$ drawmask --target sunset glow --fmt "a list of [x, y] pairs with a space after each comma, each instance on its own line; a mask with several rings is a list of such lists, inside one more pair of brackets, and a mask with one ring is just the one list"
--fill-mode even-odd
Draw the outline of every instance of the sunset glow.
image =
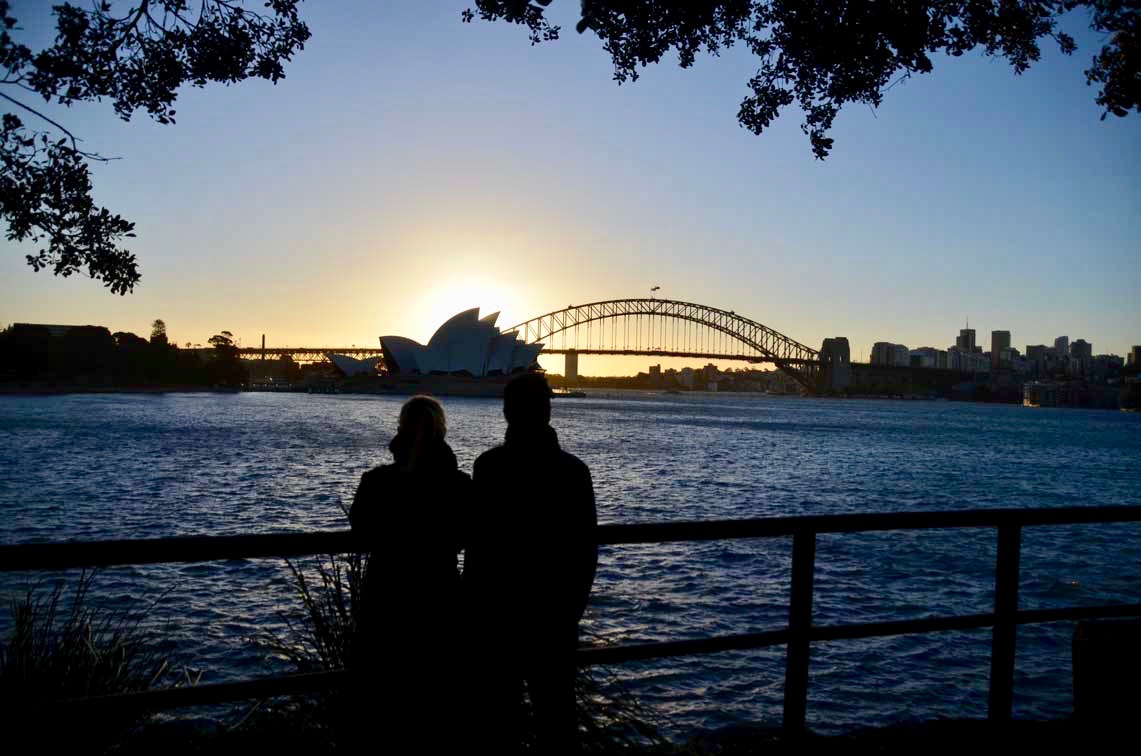
[[[664, 62], [632, 85], [614, 86], [608, 58], [590, 33], [531, 48], [519, 29], [504, 24], [461, 24], [462, 3], [311, 4], [303, 8], [314, 35], [276, 87], [256, 82], [180, 93], [177, 126], [120, 121], [104, 106], [49, 110], [100, 152], [124, 158], [94, 168], [98, 200], [139, 223], [133, 244], [144, 277], [133, 295], [118, 298], [83, 276], [61, 279], [31, 272], [19, 249], [0, 256], [0, 326], [13, 322], [91, 323], [144, 334], [155, 317], [165, 318], [174, 341], [200, 343], [226, 328], [245, 344], [308, 345], [374, 345], [386, 333], [426, 340], [444, 319], [467, 307], [500, 312], [503, 327], [573, 303], [656, 294], [740, 312], [816, 349], [830, 335], [850, 338], [853, 359], [867, 358], [876, 340], [946, 348], [967, 319], [982, 332], [1007, 328], [1019, 350], [1064, 333], [1091, 338], [1097, 351], [1125, 354], [1140, 333], [1138, 239], [1141, 234], [1140, 119], [1102, 120], [1081, 72], [1087, 58], [1050, 51], [1022, 77], [986, 59], [968, 56], [891, 90], [878, 112], [846, 108], [833, 131], [837, 146], [828, 161], [815, 161], [792, 113], [758, 139], [733, 121], [753, 61], [735, 49], [684, 71]], [[591, 358], [588, 371], [644, 370], [650, 361]], [[572, 29], [578, 3], [552, 4], [557, 19]], [[36, 31], [30, 3], [18, 3], [21, 21]], [[1079, 45], [1097, 42], [1078, 24]]]

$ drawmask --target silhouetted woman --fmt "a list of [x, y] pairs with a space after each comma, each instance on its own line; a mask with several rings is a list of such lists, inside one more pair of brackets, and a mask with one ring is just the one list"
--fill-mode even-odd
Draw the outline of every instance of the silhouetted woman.
[[385, 738], [409, 737], [425, 743], [439, 742], [439, 729], [455, 719], [449, 711], [458, 670], [458, 629], [460, 581], [456, 557], [463, 545], [459, 514], [470, 496], [471, 477], [458, 469], [455, 455], [445, 441], [446, 423], [442, 405], [428, 396], [414, 396], [402, 406], [397, 433], [388, 446], [395, 460], [363, 474], [349, 514], [351, 527], [371, 554], [364, 578], [354, 658], [361, 725]]

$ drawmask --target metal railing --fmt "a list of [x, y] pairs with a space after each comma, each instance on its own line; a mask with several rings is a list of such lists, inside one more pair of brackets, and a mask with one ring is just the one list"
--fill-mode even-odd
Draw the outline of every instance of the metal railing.
[[[1141, 522], [1141, 506], [1116, 506], [857, 514], [599, 526], [600, 546], [777, 537], [793, 538], [789, 613], [786, 627], [768, 631], [684, 640], [583, 648], [578, 653], [579, 665], [614, 664], [658, 658], [787, 645], [782, 723], [788, 732], [800, 732], [805, 726], [811, 643], [819, 642], [992, 627], [988, 717], [997, 721], [1011, 718], [1017, 625], [1083, 619], [1141, 616], [1141, 603], [1019, 610], [1018, 601], [1022, 529], [1026, 527], [1106, 523]], [[819, 626], [812, 623], [816, 542], [818, 534], [879, 531], [962, 528], [992, 528], [998, 530], [993, 611], [978, 614]], [[350, 531], [0, 545], [0, 572], [296, 556], [353, 552], [356, 544]], [[151, 710], [214, 704], [235, 700], [296, 694], [339, 686], [346, 680], [343, 671], [273, 677], [54, 702], [43, 706]]]

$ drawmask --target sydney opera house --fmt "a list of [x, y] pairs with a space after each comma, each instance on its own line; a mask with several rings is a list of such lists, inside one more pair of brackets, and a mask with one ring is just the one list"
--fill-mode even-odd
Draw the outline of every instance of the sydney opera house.
[[537, 359], [544, 344], [528, 344], [519, 340], [517, 331], [503, 333], [495, 325], [499, 312], [480, 318], [478, 307], [460, 313], [447, 320], [434, 334], [426, 346], [405, 337], [383, 336], [380, 340], [385, 368], [390, 375], [435, 375], [468, 376], [475, 378], [491, 378], [538, 368]]
[[326, 353], [324, 354], [336, 368], [347, 377], [353, 377], [359, 375], [375, 375], [377, 371], [377, 366], [381, 358], [375, 357], [364, 359], [358, 359], [344, 354]]

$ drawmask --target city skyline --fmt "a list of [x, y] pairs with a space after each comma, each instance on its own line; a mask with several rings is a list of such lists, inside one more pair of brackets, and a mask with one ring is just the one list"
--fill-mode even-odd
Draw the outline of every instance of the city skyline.
[[[1049, 344], [1061, 333], [1090, 341], [1098, 353], [1124, 354], [1141, 339], [1141, 307], [1131, 295], [1141, 284], [1137, 119], [1102, 120], [1081, 72], [1097, 39], [1074, 18], [1080, 52], [1070, 59], [1051, 49], [1021, 77], [1001, 62], [974, 55], [938, 61], [936, 72], [891, 89], [878, 112], [848, 108], [836, 122], [832, 157], [815, 162], [791, 112], [760, 138], [738, 128], [733, 116], [754, 63], [736, 50], [683, 71], [668, 61], [648, 69], [636, 84], [617, 87], [597, 38], [570, 33], [556, 43], [531, 48], [521, 30], [502, 24], [461, 24], [459, 5], [396, 4], [378, 11], [349, 3], [302, 8], [314, 36], [275, 88], [261, 82], [181, 93], [177, 126], [119, 122], [105, 105], [46, 110], [82, 136], [85, 146], [124, 159], [94, 168], [96, 199], [139, 223], [133, 247], [144, 275], [136, 293], [118, 298], [84, 277], [62, 279], [31, 271], [14, 245], [0, 259], [0, 325], [16, 322], [90, 323], [146, 335], [153, 318], [164, 318], [178, 343], [201, 343], [226, 328], [251, 346], [265, 333], [270, 344], [374, 345], [385, 332], [426, 340], [442, 318], [469, 306], [502, 311], [501, 323], [514, 323], [573, 303], [650, 294], [735, 310], [817, 349], [825, 337], [847, 336], [857, 360], [881, 340], [945, 349], [968, 316], [980, 333], [1010, 330], [1013, 345]], [[47, 17], [27, 1], [14, 6], [33, 43], [47, 33]], [[584, 369], [598, 373], [644, 369], [638, 358], [584, 358]], [[551, 6], [569, 18], [577, 5]]]

